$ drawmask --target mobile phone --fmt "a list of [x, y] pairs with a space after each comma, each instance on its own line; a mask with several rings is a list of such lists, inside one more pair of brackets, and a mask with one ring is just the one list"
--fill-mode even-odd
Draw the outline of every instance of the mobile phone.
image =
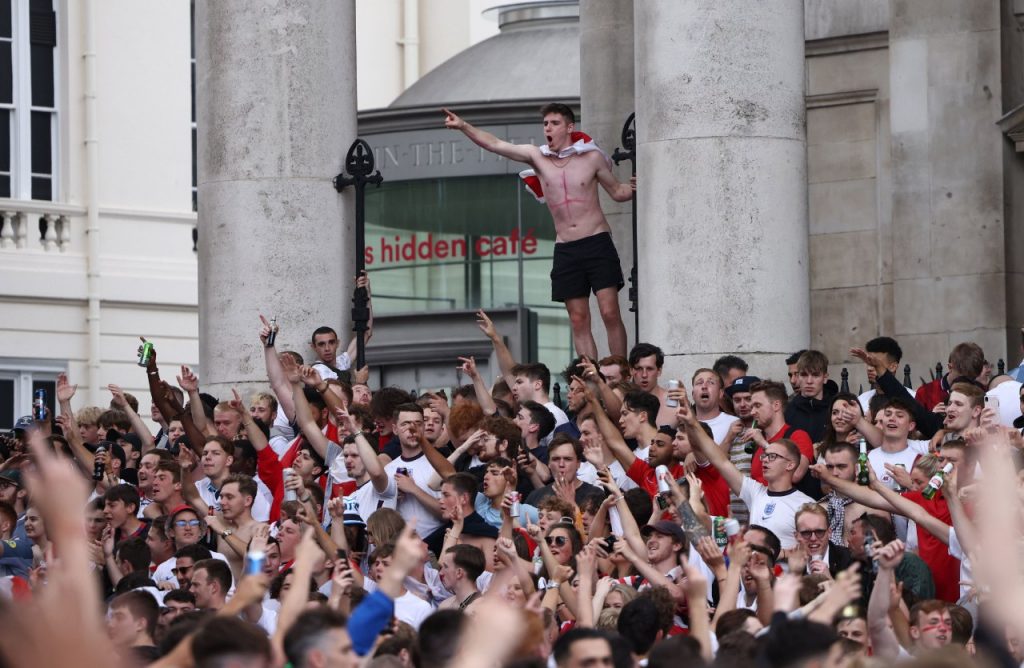
[[999, 398], [995, 396], [986, 395], [984, 398], [984, 403], [986, 408], [991, 408], [998, 414], [1000, 407]]

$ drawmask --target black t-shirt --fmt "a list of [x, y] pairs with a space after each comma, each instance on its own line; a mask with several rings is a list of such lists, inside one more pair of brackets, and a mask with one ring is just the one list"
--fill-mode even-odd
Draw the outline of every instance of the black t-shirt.
[[[496, 539], [499, 534], [499, 529], [486, 522], [476, 511], [464, 518], [462, 536], [484, 537]], [[447, 521], [427, 537], [425, 541], [428, 547], [436, 556], [440, 557], [440, 552], [443, 546], [446, 530], [452, 526], [451, 522]]]

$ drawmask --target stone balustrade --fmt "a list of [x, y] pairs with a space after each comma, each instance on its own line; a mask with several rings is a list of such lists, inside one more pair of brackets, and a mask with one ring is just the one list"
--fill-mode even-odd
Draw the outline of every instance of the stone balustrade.
[[73, 221], [82, 221], [85, 208], [50, 202], [32, 201], [0, 200], [0, 251], [23, 251], [66, 252], [71, 248], [72, 242], [71, 226]]

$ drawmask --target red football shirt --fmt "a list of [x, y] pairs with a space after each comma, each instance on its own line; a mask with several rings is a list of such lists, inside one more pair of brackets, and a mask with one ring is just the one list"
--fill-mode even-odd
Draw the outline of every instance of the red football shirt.
[[[770, 443], [775, 443], [783, 438], [787, 438], [796, 444], [803, 455], [813, 464], [815, 460], [813, 445], [809, 435], [805, 431], [793, 428], [786, 424], [774, 435], [766, 440]], [[763, 475], [763, 465], [760, 458], [762, 450], [759, 446], [751, 458], [751, 477], [759, 483], [767, 485]]]

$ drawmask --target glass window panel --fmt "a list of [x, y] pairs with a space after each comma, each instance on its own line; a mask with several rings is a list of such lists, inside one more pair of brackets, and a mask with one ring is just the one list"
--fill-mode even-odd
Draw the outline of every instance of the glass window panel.
[[33, 106], [54, 107], [54, 64], [53, 59], [54, 49], [49, 46], [32, 45], [31, 50], [31, 76], [32, 102]]
[[5, 198], [11, 198], [11, 187], [10, 189], [11, 180], [10, 176], [6, 174], [0, 174], [0, 197]]
[[13, 82], [12, 43], [8, 41], [2, 41], [0, 44], [0, 103], [13, 104]]
[[0, 37], [12, 37], [12, 5], [11, 0], [0, 0]]
[[365, 258], [373, 279], [375, 308], [381, 313], [508, 307], [521, 304], [537, 313], [545, 336], [538, 354], [540, 360], [558, 369], [571, 353], [571, 335], [564, 306], [550, 301], [550, 273], [555, 233], [546, 207], [528, 197], [520, 197], [521, 185], [515, 177], [500, 175], [384, 183], [381, 187], [367, 190]]
[[196, 123], [196, 65], [194, 59], [191, 63], [191, 122]]
[[31, 182], [31, 198], [34, 200], [52, 200], [52, 179], [44, 177], [32, 177]]
[[0, 429], [8, 430], [12, 428], [16, 419], [14, 412], [14, 380], [7, 378], [0, 378]]
[[48, 112], [32, 112], [31, 117], [31, 172], [38, 174], [50, 174], [52, 170], [52, 114]]
[[10, 173], [11, 169], [11, 124], [10, 119], [12, 111], [5, 109], [0, 109], [0, 172]]

